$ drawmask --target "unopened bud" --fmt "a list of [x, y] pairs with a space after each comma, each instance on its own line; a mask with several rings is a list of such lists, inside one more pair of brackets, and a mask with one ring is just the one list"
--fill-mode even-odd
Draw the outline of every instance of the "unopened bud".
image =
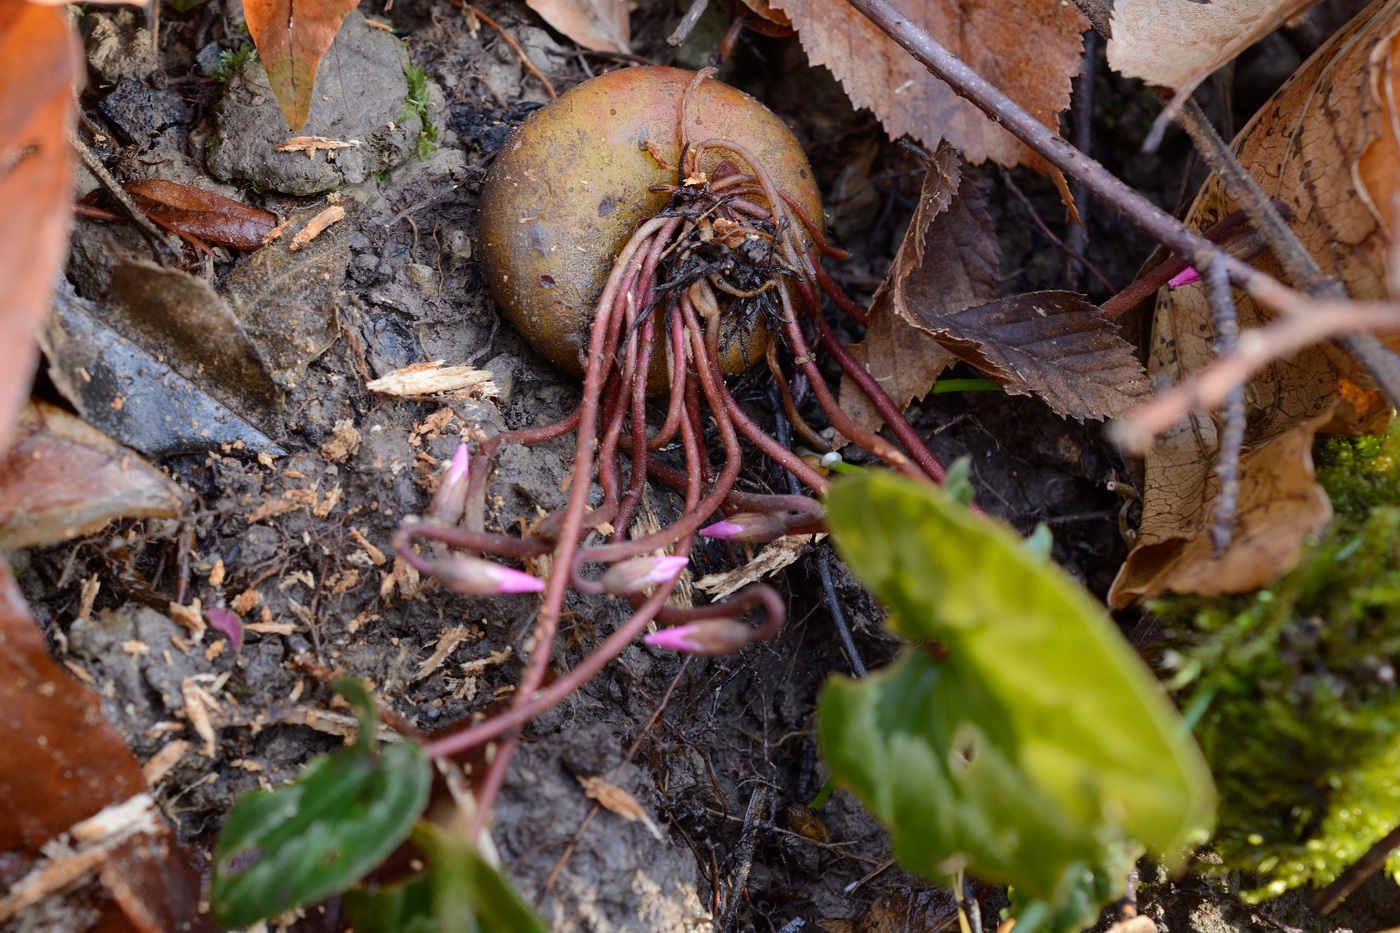
[[603, 575], [599, 581], [605, 592], [615, 595], [623, 595], [641, 592], [651, 586], [671, 582], [688, 563], [688, 558], [683, 556], [664, 556], [635, 558], [612, 565]]
[[538, 592], [544, 589], [544, 582], [534, 576], [512, 569], [482, 558], [465, 555], [454, 555], [435, 562], [433, 566], [433, 575], [453, 592], [462, 595], [491, 595]]
[[[794, 513], [786, 512], [749, 512], [736, 514], [699, 530], [699, 534], [709, 538], [749, 543], [762, 543], [771, 541], [785, 534], [793, 522]], [[803, 516], [810, 520], [810, 516]]]
[[1195, 268], [1189, 266], [1179, 273], [1167, 281], [1168, 288], [1176, 289], [1200, 281], [1201, 276]]
[[717, 619], [696, 622], [659, 630], [646, 636], [643, 640], [646, 644], [680, 652], [713, 655], [726, 655], [739, 651], [753, 640], [754, 629], [731, 619]]
[[434, 518], [449, 526], [459, 524], [464, 513], [468, 488], [468, 478], [470, 461], [468, 445], [459, 444], [433, 498], [431, 513]]

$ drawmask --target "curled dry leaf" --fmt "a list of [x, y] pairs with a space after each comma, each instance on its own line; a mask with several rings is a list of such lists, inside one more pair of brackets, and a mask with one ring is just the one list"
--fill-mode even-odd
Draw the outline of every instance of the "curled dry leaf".
[[[932, 150], [944, 136], [973, 164], [990, 159], [1006, 166], [1043, 164], [1024, 145], [951, 90], [843, 0], [770, 0], [773, 6], [789, 16], [812, 63], [827, 66], [841, 82], [855, 107], [870, 107], [894, 139], [909, 133]], [[1057, 115], [1069, 106], [1071, 77], [1079, 71], [1083, 32], [1089, 25], [1074, 3], [1046, 0], [894, 0], [897, 9], [1049, 127], [1057, 127]]]
[[[958, 155], [946, 142], [940, 144], [924, 178], [919, 203], [886, 280], [872, 302], [866, 339], [849, 349], [901, 409], [927, 394], [940, 373], [957, 361], [918, 323], [921, 317], [931, 319], [993, 300], [998, 294], [1000, 250], [993, 224], [974, 182], [962, 178]], [[866, 427], [877, 431], [883, 422], [875, 408], [847, 376], [841, 379], [840, 405]]]
[[[981, 370], [1011, 393], [1038, 396], [1060, 415], [1082, 420], [1117, 416], [1151, 391], [1133, 347], [1119, 336], [1117, 327], [1081, 296], [1066, 292], [1034, 293], [993, 301], [997, 290], [999, 252], [994, 231], [974, 185], [960, 177], [957, 156], [946, 144], [938, 151], [926, 177], [921, 202], [885, 285], [877, 295], [870, 316], [870, 336], [859, 348], [867, 366], [900, 406], [927, 392], [939, 370], [957, 358]], [[843, 403], [854, 394], [843, 382]]]
[[203, 240], [242, 251], [252, 251], [261, 247], [263, 238], [277, 225], [277, 219], [273, 214], [194, 186], [166, 180], [152, 179], [126, 186], [126, 190], [144, 213], [153, 220]]
[[[1239, 133], [1234, 146], [1241, 162], [1271, 198], [1285, 202], [1294, 210], [1289, 225], [1325, 272], [1341, 280], [1355, 300], [1386, 299], [1385, 266], [1388, 238], [1379, 206], [1395, 189], [1394, 71], [1397, 66], [1400, 0], [1378, 0], [1318, 50]], [[1288, 571], [1297, 545], [1315, 526], [1308, 521], [1276, 522], [1271, 532], [1287, 540], [1257, 557], [1278, 556], [1276, 564], [1241, 576], [1230, 551], [1217, 561], [1196, 541], [1207, 536], [1216, 489], [1213, 478], [1218, 436], [1210, 416], [1198, 411], [1162, 435], [1143, 465], [1143, 513], [1136, 543], [1109, 594], [1114, 607], [1165, 592], [1241, 592]], [[1356, 364], [1334, 347], [1322, 345], [1269, 365], [1248, 384], [1246, 447], [1255, 450], [1325, 412], [1334, 411], [1327, 433], [1379, 430], [1390, 413], [1380, 394], [1350, 379]], [[1155, 382], [1178, 382], [1213, 360], [1214, 327], [1202, 286], [1198, 283], [1159, 295], [1148, 367]], [[1217, 177], [1211, 177], [1196, 198], [1188, 223], [1204, 230], [1236, 209]], [[1250, 297], [1236, 292], [1241, 331], [1266, 324], [1268, 316]], [[1243, 486], [1260, 483], [1249, 474], [1262, 467], [1276, 473], [1281, 467], [1247, 455], [1239, 475]], [[1268, 253], [1253, 263], [1276, 277], [1282, 273]], [[1389, 152], [1389, 176], [1375, 166]], [[1238, 533], [1231, 550], [1248, 546]]]
[[38, 356], [34, 335], [48, 307], [53, 278], [63, 258], [69, 220], [67, 209], [75, 157], [66, 137], [73, 117], [76, 52], [63, 8], [11, 1], [0, 5], [0, 205], [0, 311], [0, 426], [0, 449], [7, 443], [19, 408], [27, 397]]
[[333, 41], [343, 20], [358, 4], [358, 0], [245, 0], [243, 6], [249, 33], [267, 73], [268, 80], [289, 128], [297, 131], [306, 124], [311, 106], [313, 87], [320, 62]]
[[551, 26], [578, 44], [590, 50], [604, 52], [630, 53], [629, 9], [626, 0], [527, 0], [528, 6], [535, 11]]
[[176, 517], [189, 501], [183, 489], [135, 453], [119, 445], [79, 419], [43, 402], [32, 402], [21, 412], [13, 446], [0, 460], [0, 549], [52, 544], [95, 532], [118, 517]]
[[1120, 73], [1178, 91], [1169, 108], [1174, 109], [1211, 73], [1294, 16], [1312, 6], [1318, 0], [1234, 0], [1230, 2], [1202, 3], [1197, 0], [1120, 0], [1113, 6], [1112, 33], [1106, 48], [1109, 64]]

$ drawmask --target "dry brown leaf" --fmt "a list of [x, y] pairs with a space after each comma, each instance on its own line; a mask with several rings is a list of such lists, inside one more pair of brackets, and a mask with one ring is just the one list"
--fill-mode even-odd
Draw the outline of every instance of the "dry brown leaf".
[[1119, 335], [1116, 323], [1105, 319], [1099, 309], [1082, 296], [1071, 292], [1049, 291], [1023, 294], [919, 322], [952, 354], [982, 371], [1011, 394], [1037, 396], [1060, 416], [1079, 420], [1118, 417], [1152, 392], [1134, 347]]
[[578, 44], [590, 50], [604, 52], [630, 53], [630, 37], [628, 5], [626, 0], [527, 0], [527, 5], [534, 10], [551, 26]]
[[791, 30], [792, 26], [791, 19], [783, 12], [773, 7], [769, 0], [740, 0], [745, 8], [761, 19], [783, 30]]
[[[1265, 585], [1297, 566], [1306, 537], [1325, 526], [1333, 514], [1328, 496], [1315, 481], [1311, 451], [1318, 430], [1332, 418], [1330, 410], [1303, 422], [1242, 456], [1237, 519], [1230, 547], [1219, 559], [1214, 557], [1209, 531], [1204, 522], [1191, 534], [1161, 535], [1149, 527], [1139, 531], [1138, 543], [1113, 584], [1113, 604], [1120, 607], [1138, 598], [1149, 598], [1167, 591], [1208, 596], [1251, 591]], [[1208, 499], [1213, 500], [1219, 485], [1209, 460], [1197, 464], [1179, 465], [1178, 473], [1188, 484], [1204, 483]], [[1170, 485], [1173, 476], [1157, 475], [1158, 487]]]
[[124, 186], [138, 206], [149, 218], [175, 228], [188, 235], [243, 251], [252, 251], [260, 248], [264, 237], [271, 232], [278, 222], [275, 215], [192, 185], [158, 179], [152, 179]]
[[1292, 17], [1312, 6], [1318, 0], [1231, 0], [1227, 2], [1202, 3], [1197, 0], [1120, 0], [1113, 6], [1112, 33], [1106, 48], [1109, 64], [1120, 73], [1179, 91], [1176, 97], [1183, 99], [1207, 76]]
[[345, 18], [358, 4], [358, 0], [245, 0], [243, 5], [247, 26], [285, 120], [292, 131], [301, 129], [308, 119], [314, 83], [319, 65]]
[[[772, 5], [790, 16], [811, 62], [826, 66], [839, 78], [855, 107], [869, 107], [879, 118], [892, 138], [910, 134], [932, 150], [944, 136], [968, 159], [979, 164], [989, 159], [1004, 165], [1042, 164], [1024, 145], [960, 97], [843, 0], [772, 0]], [[1083, 33], [1089, 25], [1074, 3], [1047, 0], [894, 0], [892, 5], [1047, 126], [1057, 127], [1057, 115], [1069, 106], [1071, 77], [1079, 72]]]
[[14, 1], [0, 4], [0, 205], [0, 315], [0, 443], [0, 450], [8, 444], [18, 411], [28, 395], [38, 356], [34, 333], [48, 310], [52, 281], [64, 255], [69, 221], [68, 209], [74, 158], [67, 136], [73, 116], [76, 54], [64, 9]]
[[[962, 178], [957, 153], [946, 142], [940, 144], [926, 173], [918, 206], [886, 280], [872, 302], [866, 339], [850, 350], [900, 408], [927, 394], [939, 374], [957, 360], [918, 325], [921, 315], [934, 317], [991, 301], [998, 294], [1000, 252], [996, 234], [979, 191], [971, 180]], [[842, 377], [839, 404], [862, 425], [877, 431], [884, 420], [848, 377]]]
[[119, 517], [176, 517], [189, 500], [183, 489], [135, 453], [119, 445], [78, 418], [43, 402], [32, 402], [21, 412], [13, 446], [0, 460], [0, 549], [50, 544], [93, 533]]
[[[1240, 133], [1234, 145], [1242, 164], [1254, 175], [1267, 195], [1292, 207], [1291, 227], [1325, 272], [1342, 280], [1353, 299], [1385, 299], [1386, 230], [1369, 201], [1385, 190], [1383, 175], [1371, 161], [1371, 180], [1367, 183], [1367, 155], [1395, 144], [1393, 88], [1386, 87], [1394, 72], [1400, 23], [1400, 0], [1379, 0], [1339, 32], [1291, 77]], [[1159, 594], [1167, 585], [1180, 592], [1224, 592], [1236, 584], [1204, 574], [1234, 572], [1231, 553], [1218, 560], [1186, 544], [1198, 540], [1209, 523], [1215, 494], [1213, 474], [1217, 445], [1215, 424], [1199, 411], [1162, 436], [1144, 462], [1143, 509], [1138, 540], [1108, 597], [1114, 607]], [[1267, 367], [1247, 385], [1247, 447], [1256, 448], [1337, 406], [1327, 432], [1377, 430], [1390, 412], [1381, 396], [1349, 379], [1355, 364], [1338, 349], [1315, 347]], [[1198, 284], [1159, 295], [1148, 367], [1154, 382], [1173, 383], [1207, 365], [1213, 357], [1214, 330], [1202, 287]], [[1237, 208], [1213, 176], [1198, 195], [1188, 222], [1197, 229], [1209, 227]], [[1287, 555], [1313, 528], [1306, 520], [1292, 527], [1275, 527], [1277, 553]], [[1270, 318], [1247, 296], [1236, 293], [1240, 329], [1258, 327]], [[1241, 468], [1241, 484], [1255, 483], [1248, 471], [1260, 468], [1258, 458], [1248, 457]], [[1276, 277], [1282, 273], [1267, 252], [1253, 263]], [[1271, 570], [1274, 577], [1290, 568], [1285, 560]], [[1199, 572], [1185, 565], [1202, 560]], [[1252, 577], [1271, 579], [1259, 570]]]

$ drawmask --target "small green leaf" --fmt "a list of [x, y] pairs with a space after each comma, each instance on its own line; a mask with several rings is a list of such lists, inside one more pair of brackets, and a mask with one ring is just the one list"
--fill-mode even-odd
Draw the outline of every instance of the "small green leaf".
[[822, 748], [837, 780], [855, 790], [894, 834], [895, 854], [907, 867], [938, 880], [959, 869], [1016, 888], [1020, 933], [1041, 924], [1062, 931], [1092, 920], [1098, 904], [1122, 886], [1137, 841], [1171, 862], [1180, 861], [1185, 843], [1212, 821], [1214, 792], [1206, 766], [1168, 700], [1095, 600], [1052, 563], [1035, 554], [1004, 526], [972, 514], [939, 490], [883, 472], [834, 483], [829, 496], [827, 520], [838, 549], [862, 581], [891, 607], [890, 626], [913, 641], [937, 646], [910, 649], [894, 666], [861, 683], [833, 679], [822, 700], [819, 725]]
[[427, 870], [408, 881], [370, 893], [356, 891], [346, 894], [346, 906], [355, 929], [361, 933], [437, 933], [442, 930], [457, 933], [495, 933], [500, 930], [515, 933], [548, 933], [548, 927], [469, 842], [433, 824], [420, 821], [413, 833], [413, 841], [427, 855]]
[[403, 741], [374, 750], [365, 742], [312, 761], [292, 784], [271, 791], [252, 794], [236, 801], [216, 847], [210, 898], [214, 917], [226, 926], [239, 927], [327, 897], [352, 885], [386, 858], [405, 839], [427, 802], [431, 778], [430, 764], [417, 744]]

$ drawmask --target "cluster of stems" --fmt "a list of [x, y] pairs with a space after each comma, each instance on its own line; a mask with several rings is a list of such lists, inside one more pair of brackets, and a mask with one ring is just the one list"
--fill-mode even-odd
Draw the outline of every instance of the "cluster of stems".
[[[543, 591], [533, 647], [509, 710], [427, 743], [429, 755], [445, 756], [500, 739], [478, 796], [484, 814], [501, 785], [518, 728], [574, 691], [654, 624], [648, 643], [688, 652], [725, 654], [776, 634], [785, 619], [780, 595], [766, 584], [753, 584], [726, 601], [683, 608], [666, 605], [697, 535], [753, 543], [822, 530], [825, 476], [748, 417], [731, 393], [719, 366], [723, 343], [735, 327], [769, 327], [784, 344], [832, 427], [900, 473], [940, 483], [945, 471], [894, 403], [845, 349], [821, 313], [822, 293], [859, 318], [862, 312], [821, 269], [820, 254], [841, 255], [824, 240], [819, 228], [743, 147], [717, 138], [693, 144], [681, 138], [682, 161], [665, 209], [640, 224], [619, 254], [598, 300], [591, 328], [580, 405], [567, 417], [551, 425], [501, 433], [484, 441], [473, 458], [460, 448], [439, 487], [430, 517], [405, 523], [396, 542], [399, 556], [457, 593], [474, 594]], [[573, 476], [566, 508], [543, 517], [527, 537], [510, 536], [485, 530], [485, 495], [494, 460], [506, 445], [541, 443], [572, 432], [576, 438]], [[541, 690], [568, 587], [582, 593], [615, 595], [631, 601], [628, 619], [577, 665]], [[876, 406], [900, 444], [869, 431], [841, 410], [814, 360], [820, 345]], [[742, 467], [741, 438], [788, 471], [814, 495], [774, 495], [743, 491], [735, 486]], [[685, 503], [675, 522], [633, 539], [626, 536], [651, 478], [676, 490]], [[796, 417], [775, 341], [765, 354], [801, 433], [819, 444], [821, 436]], [[552, 555], [551, 571], [543, 581], [490, 559], [526, 560]], [[666, 414], [648, 419], [648, 389], [664, 374]], [[757, 627], [740, 622], [743, 613], [761, 607], [767, 618]], [[670, 465], [656, 454], [679, 447], [683, 468]], [[595, 476], [602, 500], [588, 507]]]

